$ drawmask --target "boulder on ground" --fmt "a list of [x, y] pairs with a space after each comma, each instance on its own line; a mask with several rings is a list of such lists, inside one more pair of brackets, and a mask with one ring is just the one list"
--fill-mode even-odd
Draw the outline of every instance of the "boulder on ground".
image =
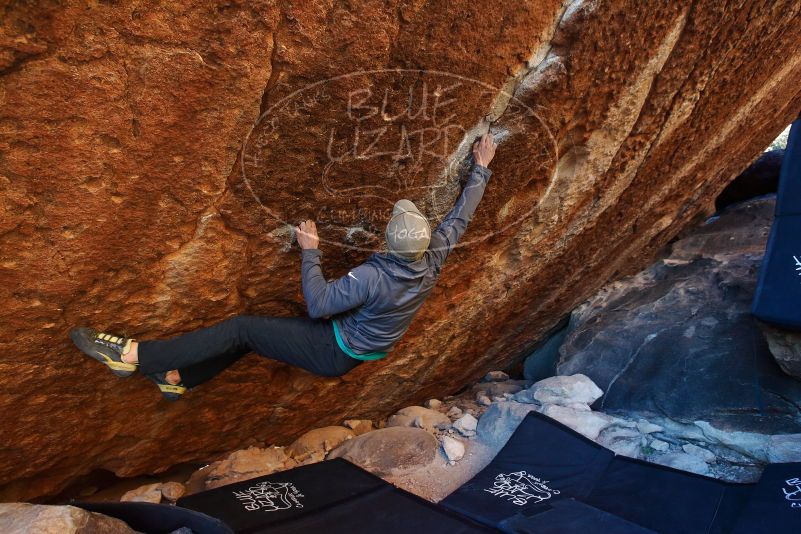
[[452, 419], [456, 419], [460, 418], [463, 414], [463, 411], [457, 406], [452, 406], [446, 413], [447, 416]]
[[451, 421], [448, 416], [438, 411], [418, 406], [409, 406], [398, 411], [387, 420], [386, 427], [396, 427], [400, 426], [421, 428], [427, 431], [433, 432], [438, 429], [446, 428], [451, 425]]
[[425, 407], [431, 409], [435, 410], [439, 409], [442, 405], [442, 401], [441, 401], [437, 399], [430, 399], [425, 402]]
[[691, 443], [682, 445], [682, 450], [686, 453], [695, 456], [699, 458], [707, 463], [713, 463], [716, 459], [716, 455], [709, 450]]
[[535, 409], [533, 405], [509, 401], [495, 403], [482, 415], [478, 422], [477, 429], [478, 435], [483, 441], [491, 446], [499, 447], [506, 443], [511, 435], [526, 415], [531, 411]]
[[453, 428], [461, 434], [467, 437], [474, 436], [476, 433], [478, 421], [474, 416], [468, 413], [463, 415], [453, 423]]
[[311, 430], [305, 433], [295, 440], [286, 450], [287, 454], [299, 462], [303, 462], [313, 455], [324, 455], [345, 441], [352, 438], [356, 435], [352, 429], [339, 426], [329, 426]]
[[343, 425], [349, 428], [353, 431], [354, 435], [360, 435], [369, 432], [373, 430], [373, 424], [371, 420], [357, 419], [350, 420], [345, 420]]
[[509, 375], [502, 371], [497, 370], [495, 371], [490, 371], [481, 379], [485, 382], [497, 382], [509, 380]]
[[444, 453], [450, 464], [452, 464], [462, 459], [465, 453], [465, 445], [459, 440], [450, 436], [441, 436], [440, 439]]
[[137, 533], [121, 520], [71, 506], [38, 505], [26, 503], [0, 503], [0, 531], [4, 534], [132, 534]]
[[431, 465], [437, 458], [440, 444], [436, 437], [423, 429], [401, 426], [396, 426], [373, 431], [347, 441], [329, 453], [327, 459], [343, 458], [379, 476], [401, 475]]
[[577, 404], [591, 404], [603, 395], [603, 391], [589, 378], [581, 373], [568, 376], [555, 376], [547, 378], [536, 383], [526, 390], [525, 394], [542, 404], [549, 404], [565, 406]]
[[169, 501], [174, 502], [183, 496], [186, 492], [186, 487], [181, 483], [172, 481], [170, 482], [162, 483], [159, 488], [161, 492], [163, 497]]
[[287, 456], [283, 448], [279, 447], [262, 448], [252, 447], [247, 449], [236, 451], [223, 460], [213, 463], [207, 468], [202, 470], [206, 489], [210, 489], [240, 481], [258, 477], [284, 470], [294, 465], [293, 461]]
[[599, 437], [600, 432], [612, 424], [615, 420], [611, 417], [603, 413], [578, 409], [557, 405], [544, 405], [541, 410], [542, 413], [556, 420], [578, 432], [590, 439], [595, 440]]
[[123, 494], [119, 501], [126, 502], [145, 502], [157, 504], [161, 502], [162, 496], [161, 487], [161, 483], [153, 483], [138, 487]]
[[[766, 434], [800, 433], [801, 390], [798, 380], [786, 375], [776, 364], [751, 310], [758, 272], [773, 219], [775, 198], [762, 198], [729, 207], [718, 216], [689, 231], [672, 245], [668, 255], [642, 272], [610, 284], [573, 311], [557, 369], [561, 375], [585, 374], [606, 393], [594, 404], [602, 411], [639, 418], [647, 414], [656, 414], [688, 426], [702, 420], [722, 430]], [[791, 357], [778, 357], [790, 371]], [[781, 345], [774, 336], [774, 347]]]

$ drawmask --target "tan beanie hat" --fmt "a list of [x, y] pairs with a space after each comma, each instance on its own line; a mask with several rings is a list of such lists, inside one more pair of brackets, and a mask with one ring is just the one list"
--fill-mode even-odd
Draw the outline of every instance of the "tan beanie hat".
[[422, 257], [430, 242], [430, 227], [426, 218], [410, 200], [402, 199], [395, 203], [391, 217], [386, 229], [386, 239], [389, 250], [392, 254], [403, 259], [414, 261]]

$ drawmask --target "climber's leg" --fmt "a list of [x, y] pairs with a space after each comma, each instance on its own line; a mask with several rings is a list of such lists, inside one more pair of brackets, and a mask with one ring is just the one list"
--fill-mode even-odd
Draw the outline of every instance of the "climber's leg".
[[202, 328], [164, 340], [152, 340], [139, 342], [136, 349], [140, 371], [145, 374], [162, 373], [191, 366], [207, 360], [230, 356], [240, 357], [252, 350], [242, 338], [240, 334], [240, 317], [237, 316], [208, 327]]
[[[175, 370], [179, 380], [182, 384], [188, 388], [193, 388], [201, 384], [206, 382], [220, 373], [240, 359], [243, 354], [232, 354], [208, 360]], [[168, 374], [167, 379], [169, 382], [172, 377]]]
[[344, 354], [335, 343], [331, 321], [302, 318], [281, 318], [246, 316], [238, 316], [214, 325], [166, 340], [143, 341], [138, 344], [138, 358], [140, 369], [144, 374], [159, 373], [177, 369], [185, 369], [196, 364], [220, 358], [228, 358], [227, 363], [220, 362], [199, 375], [202, 379], [209, 379], [212, 370], [218, 372], [246, 353], [252, 351], [267, 357], [303, 368], [315, 374], [326, 376], [336, 376], [346, 373], [361, 362]]

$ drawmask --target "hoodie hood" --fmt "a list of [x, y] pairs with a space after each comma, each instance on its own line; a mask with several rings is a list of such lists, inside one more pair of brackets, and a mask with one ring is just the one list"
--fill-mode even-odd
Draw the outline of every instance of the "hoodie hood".
[[415, 261], [405, 260], [390, 253], [386, 254], [376, 253], [370, 257], [369, 262], [377, 264], [382, 270], [394, 278], [401, 280], [414, 280], [425, 276], [429, 269], [429, 266], [425, 256]]

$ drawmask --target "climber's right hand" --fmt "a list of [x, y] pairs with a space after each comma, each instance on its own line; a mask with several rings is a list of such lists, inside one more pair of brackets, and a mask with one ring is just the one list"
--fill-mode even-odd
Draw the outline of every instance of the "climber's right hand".
[[473, 154], [476, 165], [487, 167], [494, 157], [497, 146], [491, 134], [487, 133], [473, 144]]
[[319, 238], [318, 236], [315, 222], [311, 220], [307, 220], [300, 223], [300, 225], [295, 228], [298, 244], [303, 249], [316, 249], [319, 245]]

